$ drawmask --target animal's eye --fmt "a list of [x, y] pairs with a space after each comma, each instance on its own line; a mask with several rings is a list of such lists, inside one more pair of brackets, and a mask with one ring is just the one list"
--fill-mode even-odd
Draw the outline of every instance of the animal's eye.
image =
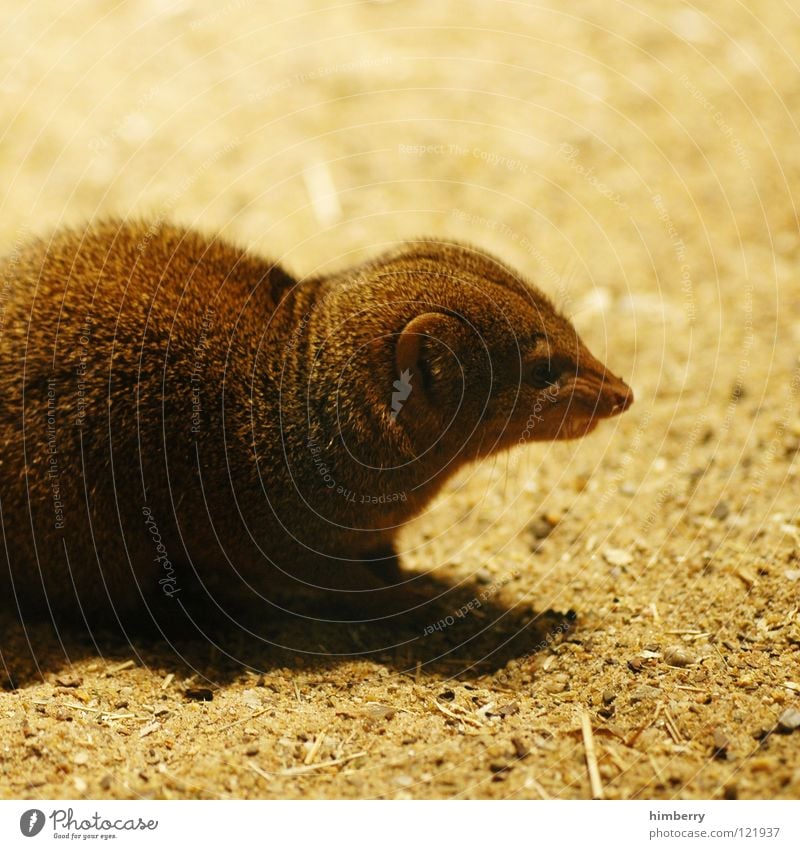
[[558, 376], [553, 363], [549, 360], [537, 360], [531, 364], [527, 370], [527, 381], [538, 388], [544, 388], [557, 382]]

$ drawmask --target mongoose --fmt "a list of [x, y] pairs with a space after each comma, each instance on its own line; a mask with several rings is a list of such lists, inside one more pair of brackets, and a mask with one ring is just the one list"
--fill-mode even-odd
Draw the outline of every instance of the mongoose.
[[0, 597], [17, 610], [98, 623], [186, 615], [187, 599], [201, 597], [233, 617], [244, 598], [266, 606], [307, 590], [343, 601], [348, 614], [370, 619], [404, 612], [420, 601], [406, 590], [393, 545], [398, 528], [420, 513], [449, 477], [466, 463], [528, 441], [578, 438], [632, 404], [632, 390], [591, 355], [572, 326], [546, 296], [497, 259], [465, 245], [429, 239], [405, 243], [373, 260], [329, 275], [303, 279], [226, 241], [168, 224], [111, 220], [32, 241], [0, 261], [0, 500], [4, 541], [0, 574]]

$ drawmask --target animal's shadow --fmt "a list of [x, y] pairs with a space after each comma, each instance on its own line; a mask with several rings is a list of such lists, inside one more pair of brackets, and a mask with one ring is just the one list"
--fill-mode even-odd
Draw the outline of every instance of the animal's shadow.
[[60, 675], [74, 663], [90, 658], [99, 660], [102, 669], [132, 660], [136, 665], [193, 679], [196, 686], [224, 687], [247, 672], [266, 673], [276, 668], [331, 669], [348, 660], [363, 658], [391, 667], [397, 672], [422, 677], [473, 679], [497, 671], [510, 661], [545, 651], [565, 637], [575, 625], [576, 617], [572, 611], [560, 613], [549, 610], [537, 613], [526, 606], [505, 607], [481, 585], [469, 583], [456, 587], [427, 575], [416, 581], [434, 599], [412, 618], [403, 615], [367, 621], [342, 621], [342, 611], [320, 602], [295, 614], [279, 606], [237, 611], [236, 619], [207, 610], [193, 614], [178, 627], [161, 627], [161, 634], [127, 627], [125, 631], [64, 626], [0, 614], [0, 687], [11, 690]]

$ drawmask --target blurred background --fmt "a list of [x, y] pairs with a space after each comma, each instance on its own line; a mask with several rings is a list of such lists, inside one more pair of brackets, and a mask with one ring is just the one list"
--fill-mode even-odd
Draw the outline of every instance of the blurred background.
[[[779, 311], [798, 307], [797, 261], [800, 248], [794, 190], [799, 183], [800, 19], [789, 2], [738, 3], [724, 12], [708, 2], [466, 2], [216, 2], [81, 2], [69, 5], [41, 0], [2, 6], [0, 247], [9, 249], [26, 235], [108, 214], [163, 217], [225, 235], [286, 263], [300, 275], [355, 262], [396, 241], [421, 234], [456, 237], [492, 250], [536, 281], [571, 316], [597, 355], [633, 384], [638, 401], [634, 411], [602, 432], [626, 432], [646, 458], [665, 451], [673, 427], [681, 450], [701, 415], [711, 415], [715, 442], [725, 444], [735, 423], [727, 404], [746, 384], [769, 404], [768, 380], [789, 385], [800, 325], [779, 320]], [[572, 449], [557, 446], [558, 462], [565, 463]]]
[[[708, 729], [720, 724], [742, 751], [753, 745], [748, 716], [768, 724], [793, 691], [781, 689], [797, 651], [797, 500], [800, 442], [798, 187], [800, 183], [800, 12], [790, 0], [737, 3], [667, 0], [469, 0], [326, 3], [306, 0], [133, 2], [33, 0], [0, 5], [0, 250], [9, 251], [28, 235], [108, 214], [166, 218], [228, 236], [305, 274], [361, 260], [408, 236], [452, 236], [490, 249], [538, 283], [575, 322], [591, 349], [636, 390], [635, 407], [581, 443], [535, 447], [467, 471], [408, 535], [403, 560], [418, 570], [446, 567], [441, 576], [499, 586], [506, 604], [577, 610], [596, 652], [571, 666], [530, 661], [554, 727], [574, 720], [558, 689], [541, 688], [539, 676], [562, 675], [576, 690], [615, 686], [602, 656], [625, 657], [625, 646], [666, 646], [683, 627], [722, 689], [707, 712], [697, 717], [680, 700], [707, 681], [693, 671], [672, 712], [691, 718], [682, 748], [663, 733], [658, 792], [645, 759], [608, 792], [724, 795], [729, 766], [709, 757]], [[750, 796], [800, 793], [800, 768], [796, 755], [738, 777], [738, 792]], [[565, 736], [553, 772], [539, 778], [553, 795], [586, 795], [583, 758]], [[769, 644], [747, 687], [738, 683], [738, 636], [750, 633], [740, 664], [752, 664], [759, 639]], [[395, 792], [378, 774], [373, 785], [324, 787], [333, 795]], [[500, 679], [523, 690], [532, 681], [526, 666]], [[723, 657], [708, 637], [731, 639]], [[209, 782], [208, 795], [237, 793]], [[433, 783], [429, 795], [456, 792]]]
[[[286, 261], [300, 273], [351, 262], [409, 235], [455, 236], [494, 250], [548, 289], [616, 369], [635, 380], [641, 396], [679, 393], [689, 369], [701, 369], [731, 389], [748, 326], [758, 326], [761, 339], [774, 336], [774, 310], [799, 248], [792, 188], [798, 184], [798, 11], [788, 2], [739, 3], [721, 15], [715, 3], [653, 2], [390, 2], [209, 2], [33, 2], [2, 6], [0, 245], [10, 246], [25, 229], [38, 233], [107, 213], [162, 216], [224, 234]], [[723, 338], [735, 356], [719, 358]], [[633, 352], [636, 333], [648, 340]]]

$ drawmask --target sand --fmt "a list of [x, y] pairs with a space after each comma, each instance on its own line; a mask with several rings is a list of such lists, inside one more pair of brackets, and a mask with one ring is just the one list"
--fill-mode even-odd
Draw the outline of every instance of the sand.
[[0, 798], [797, 798], [800, 793], [800, 731], [789, 731], [800, 702], [799, 415], [800, 241], [797, 218], [800, 19], [787, 3], [643, 3], [361, 2], [335, 8], [309, 2], [128, 4], [84, 2], [69, 7], [47, 0], [2, 8], [0, 249], [10, 251], [30, 234], [104, 214], [144, 214], [220, 231], [304, 273], [351, 263], [405, 237], [423, 234], [457, 237], [493, 250], [537, 281], [573, 319], [591, 348], [635, 388], [635, 407], [580, 443], [534, 444], [465, 471], [403, 536], [403, 562], [443, 596], [427, 629], [396, 622], [346, 626], [271, 617], [257, 636], [221, 635], [171, 645], [51, 632], [44, 625], [1, 623]]

